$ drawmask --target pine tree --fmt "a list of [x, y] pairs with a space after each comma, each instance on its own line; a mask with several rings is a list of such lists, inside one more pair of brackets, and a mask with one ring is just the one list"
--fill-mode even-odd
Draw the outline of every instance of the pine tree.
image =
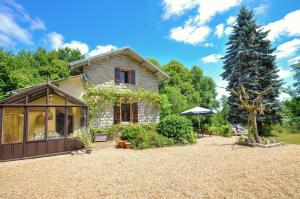
[[[279, 94], [279, 89], [282, 84], [277, 74], [278, 69], [275, 63], [276, 58], [272, 53], [276, 50], [271, 46], [271, 42], [267, 39], [268, 31], [264, 31], [263, 28], [257, 25], [252, 11], [247, 8], [248, 7], [243, 6], [240, 11], [237, 18], [237, 23], [233, 26], [233, 30], [226, 45], [227, 45], [226, 55], [223, 57], [224, 61], [224, 72], [222, 75], [223, 79], [228, 81], [227, 89], [232, 89], [239, 90], [242, 85], [244, 86], [246, 90], [252, 90], [257, 92], [265, 90], [268, 88], [272, 89], [264, 99], [264, 103], [266, 108], [265, 115], [259, 115], [257, 119], [259, 131], [260, 134], [263, 134], [264, 126], [280, 121], [279, 110], [279, 102], [277, 98]], [[228, 119], [229, 119], [231, 123], [240, 123], [247, 124], [247, 113], [235, 104], [240, 102], [236, 96], [231, 95], [228, 99], [229, 109]], [[254, 93], [249, 93], [250, 99], [255, 98]]]

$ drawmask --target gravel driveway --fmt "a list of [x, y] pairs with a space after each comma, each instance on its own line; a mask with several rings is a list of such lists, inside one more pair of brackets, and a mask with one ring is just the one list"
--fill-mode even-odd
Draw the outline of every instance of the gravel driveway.
[[0, 198], [88, 198], [209, 198], [300, 198], [300, 145], [288, 145], [270, 149], [254, 148], [232, 145], [236, 138], [209, 137], [198, 139], [198, 143], [194, 145], [162, 148], [145, 150], [134, 150], [116, 149], [112, 147], [102, 149], [95, 151], [90, 155], [64, 155], [42, 158], [0, 163]]

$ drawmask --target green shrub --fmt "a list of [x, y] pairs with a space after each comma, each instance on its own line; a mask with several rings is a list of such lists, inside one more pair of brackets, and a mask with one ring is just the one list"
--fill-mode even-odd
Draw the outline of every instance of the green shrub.
[[120, 124], [114, 125], [110, 127], [109, 127], [91, 128], [92, 135], [94, 136], [98, 134], [107, 134], [109, 140], [113, 140], [115, 138], [121, 137], [122, 132], [129, 127], [133, 126], [137, 126], [137, 125], [141, 127], [146, 131], [156, 131], [157, 127], [157, 124], [155, 123], [145, 123], [143, 124], [124, 124]]
[[83, 128], [76, 130], [72, 135], [72, 137], [76, 139], [81, 142], [84, 147], [87, 148], [91, 148], [92, 146], [92, 135], [89, 129], [87, 128]]
[[232, 135], [231, 126], [229, 125], [223, 125], [221, 126], [214, 126], [208, 127], [208, 129], [212, 134], [221, 136], [226, 137], [231, 137]]
[[191, 143], [195, 143], [196, 141], [196, 135], [193, 131], [192, 125], [191, 121], [184, 117], [182, 116], [173, 115], [165, 117], [163, 120], [162, 119], [158, 126], [158, 132], [162, 135], [173, 139], [178, 143], [184, 144]]
[[130, 142], [139, 138], [140, 137], [141, 137], [145, 136], [146, 132], [140, 125], [129, 125], [127, 128], [122, 131], [121, 135], [121, 139], [125, 140], [129, 140]]

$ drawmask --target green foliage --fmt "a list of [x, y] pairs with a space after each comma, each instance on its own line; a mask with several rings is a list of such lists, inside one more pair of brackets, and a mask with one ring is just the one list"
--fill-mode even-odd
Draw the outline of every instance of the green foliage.
[[166, 137], [157, 133], [156, 128], [156, 124], [150, 123], [148, 124], [131, 124], [126, 126], [126, 125], [119, 126], [118, 129], [121, 129], [121, 139], [130, 141], [133, 148], [142, 149], [153, 147], [161, 147], [174, 145], [174, 140]]
[[216, 94], [215, 88], [216, 86], [212, 79], [203, 75], [202, 69], [198, 66], [193, 66], [191, 70], [189, 70], [182, 64], [176, 60], [172, 60], [167, 64], [162, 66], [162, 70], [167, 73], [170, 77], [170, 79], [163, 81], [160, 85], [160, 92], [166, 94], [172, 105], [170, 113], [179, 113], [180, 109], [189, 108], [196, 106], [201, 106], [209, 108], [214, 108], [219, 107], [216, 98], [215, 100]]
[[[260, 134], [263, 126], [275, 123], [280, 121], [280, 113], [279, 115], [280, 105], [277, 98], [279, 94], [279, 89], [282, 83], [279, 79], [277, 72], [278, 69], [275, 62], [276, 57], [275, 57], [271, 42], [267, 39], [268, 33], [261, 28], [258, 24], [257, 26], [253, 12], [243, 5], [237, 17], [237, 23], [233, 26], [233, 30], [226, 45], [227, 45], [226, 55], [224, 57], [224, 72], [222, 75], [223, 79], [228, 81], [227, 89], [232, 89], [239, 90], [240, 85], [244, 85], [246, 90], [261, 91], [271, 88], [268, 94], [264, 97], [265, 111], [264, 110], [265, 115], [258, 115], [257, 119], [259, 131]], [[229, 121], [233, 123], [247, 123], [247, 113], [238, 106], [239, 102], [238, 97], [231, 95], [228, 100], [229, 108]], [[255, 93], [249, 93], [250, 100], [255, 97]]]
[[80, 141], [85, 148], [91, 148], [92, 146], [92, 134], [89, 128], [83, 128], [76, 130], [72, 135], [72, 137]]
[[293, 99], [285, 101], [284, 104], [283, 114], [284, 116], [284, 124], [291, 126], [296, 129], [300, 129], [300, 97], [294, 97]]
[[148, 58], [148, 62], [149, 61], [153, 64], [159, 68], [161, 68], [161, 64], [159, 63], [157, 59], [153, 58]]
[[188, 105], [187, 101], [186, 96], [182, 95], [180, 89], [176, 87], [165, 86], [167, 87], [164, 88], [164, 93], [167, 97], [169, 102], [170, 102], [171, 106], [170, 113], [173, 114], [178, 114], [185, 110], [187, 110], [188, 106]]
[[109, 140], [111, 140], [113, 139], [121, 136], [121, 132], [126, 128], [129, 126], [121, 124], [117, 124], [115, 125], [114, 125], [110, 127], [103, 127], [97, 128], [91, 127], [91, 131], [94, 136], [98, 134], [107, 134]]
[[227, 119], [228, 115], [228, 109], [227, 98], [226, 96], [222, 96], [221, 99], [222, 105], [222, 109], [215, 114], [212, 115], [211, 120], [211, 125], [214, 126], [218, 127], [219, 126], [228, 125], [229, 123]]
[[230, 137], [232, 136], [231, 125], [229, 124], [225, 124], [227, 125], [215, 126], [208, 127], [208, 130], [213, 134], [225, 137]]
[[173, 139], [178, 143], [184, 144], [191, 143], [195, 143], [196, 141], [196, 134], [197, 133], [193, 132], [193, 129], [191, 121], [186, 118], [182, 116], [172, 115], [171, 115], [161, 120], [158, 126], [158, 132], [162, 135]]
[[293, 70], [295, 73], [294, 77], [295, 81], [296, 82], [292, 85], [296, 88], [296, 92], [299, 96], [300, 94], [300, 61], [299, 59], [298, 63], [291, 66]]
[[72, 50], [67, 48], [58, 50], [48, 51], [42, 48], [39, 48], [35, 51], [28, 51], [22, 50], [15, 54], [9, 53], [0, 48], [0, 99], [6, 97], [7, 92], [18, 89], [38, 84], [44, 82], [49, 78], [53, 80], [64, 78], [70, 76], [70, 71], [68, 65], [69, 62], [78, 60], [83, 58], [83, 57], [78, 50]]
[[89, 111], [90, 117], [92, 120], [96, 112], [101, 111], [106, 111], [109, 106], [110, 105], [123, 101], [128, 101], [128, 102], [132, 101], [143, 102], [143, 101], [151, 103], [156, 106], [158, 107], [162, 107], [162, 110], [166, 109], [169, 105], [168, 101], [165, 100], [165, 96], [162, 95], [158, 93], [144, 90], [140, 90], [134, 91], [128, 89], [121, 92], [116, 89], [117, 88], [108, 88], [93, 86], [89, 86], [86, 90], [85, 94], [84, 94], [83, 98], [85, 101], [89, 106]]
[[131, 125], [129, 126], [125, 129], [123, 130], [121, 135], [121, 139], [125, 140], [129, 140], [131, 142], [137, 139], [138, 136], [142, 136], [141, 137], [145, 136], [146, 132], [141, 126], [137, 125]]
[[142, 128], [143, 128], [143, 130], [147, 132], [156, 131], [157, 127], [157, 124], [155, 123], [144, 123], [142, 124], [117, 124], [110, 127], [105, 127], [95, 128], [91, 127], [91, 131], [93, 135], [94, 136], [98, 134], [107, 134], [109, 140], [113, 140], [112, 139], [121, 137], [122, 132], [124, 132], [129, 126], [130, 128], [133, 126], [138, 126]]

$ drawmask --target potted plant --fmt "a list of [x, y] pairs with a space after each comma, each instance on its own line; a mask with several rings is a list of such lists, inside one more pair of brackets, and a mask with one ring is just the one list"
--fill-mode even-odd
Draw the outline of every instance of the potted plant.
[[72, 135], [72, 137], [76, 139], [81, 142], [85, 149], [87, 154], [90, 154], [92, 151], [92, 136], [89, 128], [83, 128], [76, 130]]
[[125, 148], [127, 149], [131, 149], [131, 143], [127, 141], [126, 143], [125, 141]]
[[119, 140], [118, 144], [119, 148], [125, 148], [126, 144], [125, 146], [126, 141], [124, 140]]

